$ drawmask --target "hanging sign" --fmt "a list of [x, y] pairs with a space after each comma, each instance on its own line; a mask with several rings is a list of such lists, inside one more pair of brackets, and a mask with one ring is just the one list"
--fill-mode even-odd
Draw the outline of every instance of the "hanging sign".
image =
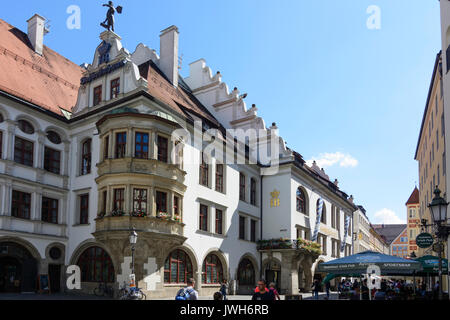
[[422, 233], [417, 236], [416, 241], [417, 246], [423, 249], [428, 248], [432, 246], [434, 242], [433, 236], [431, 234], [427, 233]]

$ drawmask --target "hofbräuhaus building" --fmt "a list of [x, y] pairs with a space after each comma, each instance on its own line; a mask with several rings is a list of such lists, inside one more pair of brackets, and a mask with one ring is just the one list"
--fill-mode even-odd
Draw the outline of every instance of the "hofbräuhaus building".
[[[179, 30], [173, 26], [161, 31], [160, 54], [141, 43], [133, 53], [122, 46], [120, 36], [110, 30], [101, 33], [92, 63], [79, 66], [44, 45], [45, 19], [36, 14], [29, 20], [27, 34], [0, 19], [0, 292], [34, 292], [40, 289], [37, 279], [48, 275], [51, 292], [66, 291], [67, 268], [75, 264], [81, 268], [81, 292], [90, 293], [102, 282], [117, 288], [130, 279], [132, 261], [129, 234], [134, 227], [138, 235], [135, 254], [135, 272], [138, 283], [150, 299], [171, 298], [192, 277], [201, 296], [209, 296], [218, 290], [222, 279], [228, 280], [232, 294], [250, 294], [260, 277], [275, 283], [284, 295], [310, 290], [313, 279], [325, 276], [316, 272], [317, 264], [352, 253], [352, 215], [357, 209], [352, 200], [317, 165], [307, 166], [301, 155], [286, 147], [274, 122], [269, 128], [257, 114], [256, 106], [248, 107], [238, 89], [231, 90], [222, 80], [221, 74], [212, 72], [203, 59], [190, 63], [189, 77], [179, 76], [178, 42]], [[256, 149], [266, 151], [271, 160], [267, 162]]]

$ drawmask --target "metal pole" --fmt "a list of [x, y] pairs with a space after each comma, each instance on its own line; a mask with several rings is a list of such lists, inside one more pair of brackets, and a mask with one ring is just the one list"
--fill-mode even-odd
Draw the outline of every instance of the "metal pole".
[[443, 300], [443, 294], [442, 281], [443, 277], [442, 272], [443, 274], [442, 261], [442, 250], [443, 252], [442, 243], [440, 239], [439, 242], [439, 300]]
[[[447, 243], [447, 275], [448, 285], [447, 289], [449, 298], [450, 300], [450, 263], [449, 265], [450, 257], [450, 242], [448, 242]], [[447, 236], [447, 241], [448, 241], [448, 237]]]
[[135, 274], [135, 266], [134, 259], [135, 247], [136, 246], [132, 245], [132, 274]]

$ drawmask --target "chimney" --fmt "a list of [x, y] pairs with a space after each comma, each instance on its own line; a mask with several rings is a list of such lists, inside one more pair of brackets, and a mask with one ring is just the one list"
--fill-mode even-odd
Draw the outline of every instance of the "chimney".
[[35, 52], [42, 56], [43, 50], [44, 36], [48, 31], [45, 26], [45, 21], [46, 19], [36, 13], [33, 17], [28, 20], [28, 37]]
[[160, 41], [160, 61], [159, 66], [161, 70], [166, 76], [172, 84], [176, 87], [178, 86], [178, 44], [179, 34], [177, 26], [172, 26], [162, 31], [161, 30]]

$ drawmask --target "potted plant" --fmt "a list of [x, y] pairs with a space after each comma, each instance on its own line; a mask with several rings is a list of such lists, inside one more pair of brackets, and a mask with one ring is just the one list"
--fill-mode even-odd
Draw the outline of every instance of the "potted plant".
[[123, 211], [119, 209], [115, 209], [111, 212], [111, 216], [114, 217], [121, 217], [125, 215], [125, 211], [124, 213]]
[[165, 220], [169, 219], [169, 214], [165, 212], [159, 212], [157, 215], [157, 217], [163, 220]]
[[139, 217], [140, 218], [145, 217], [147, 216], [147, 212], [145, 210], [141, 209], [137, 210], [136, 210], [131, 213], [131, 216], [135, 217]]

